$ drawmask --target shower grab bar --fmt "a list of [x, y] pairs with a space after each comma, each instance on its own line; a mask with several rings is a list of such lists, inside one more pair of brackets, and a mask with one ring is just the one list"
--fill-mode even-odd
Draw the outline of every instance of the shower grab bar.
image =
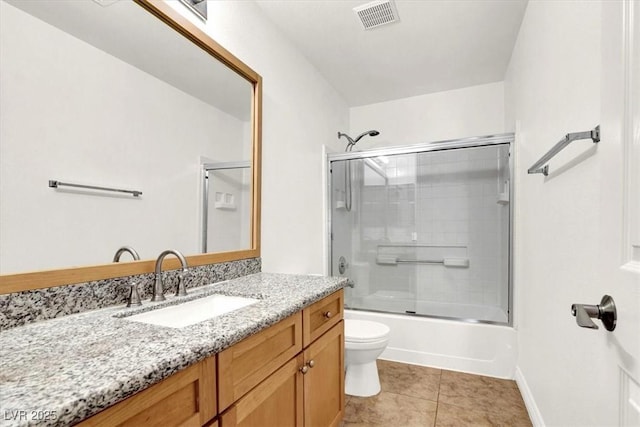
[[96, 186], [80, 184], [68, 183], [55, 180], [49, 180], [48, 186], [51, 188], [57, 188], [63, 186], [79, 188], [103, 191], [125, 193], [132, 194], [135, 198], [143, 194], [141, 191], [135, 190], [130, 190], [122, 189], [107, 187]]
[[600, 125], [589, 131], [570, 133], [566, 134], [564, 138], [561, 140], [528, 169], [529, 174], [541, 173], [545, 176], [548, 176], [549, 169], [549, 165], [545, 164], [572, 142], [577, 140], [590, 139], [597, 144], [600, 140]]
[[432, 259], [405, 258], [391, 257], [376, 257], [376, 263], [380, 265], [414, 264], [442, 265], [446, 267], [450, 267], [469, 268], [469, 258], [454, 258]]
[[468, 246], [462, 245], [446, 245], [424, 244], [405, 244], [399, 243], [397, 244], [381, 244], [377, 245], [378, 248], [387, 247], [391, 248], [398, 247], [419, 247], [440, 248], [465, 248]]
[[430, 264], [445, 264], [445, 260], [444, 259], [438, 260], [429, 260], [411, 259], [407, 259], [399, 258], [395, 260], [398, 263], [409, 263]]

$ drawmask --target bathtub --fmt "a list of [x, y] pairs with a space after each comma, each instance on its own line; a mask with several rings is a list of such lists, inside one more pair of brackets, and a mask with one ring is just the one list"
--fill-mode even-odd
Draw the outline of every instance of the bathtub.
[[394, 313], [404, 313], [407, 309], [419, 314], [427, 314], [434, 317], [439, 317], [459, 319], [478, 319], [482, 321], [507, 324], [508, 322], [508, 315], [504, 310], [498, 307], [483, 305], [464, 304], [444, 302], [416, 300], [415, 295], [407, 292], [389, 291], [378, 291], [373, 294], [362, 297], [351, 297], [350, 300], [356, 303], [355, 307], [362, 307], [369, 310]]
[[387, 325], [391, 328], [389, 345], [379, 358], [387, 360], [483, 375], [513, 380], [515, 374], [517, 355], [516, 331], [512, 327], [430, 318], [353, 310], [345, 310], [345, 318], [376, 321]]

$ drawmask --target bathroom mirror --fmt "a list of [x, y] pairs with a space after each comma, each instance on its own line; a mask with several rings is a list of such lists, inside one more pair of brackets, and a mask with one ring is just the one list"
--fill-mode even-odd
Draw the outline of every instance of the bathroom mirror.
[[[257, 73], [225, 50], [179, 12], [182, 3], [150, 0], [60, 0], [47, 2], [0, 0], [0, 68], [1, 82], [0, 155], [0, 293], [152, 272], [156, 255], [169, 247], [185, 253], [191, 266], [259, 256], [261, 79]], [[239, 162], [248, 165], [242, 173], [230, 171], [236, 185], [223, 187], [226, 202], [209, 224], [209, 252], [202, 254], [202, 164]], [[143, 261], [111, 263], [115, 251], [126, 244], [139, 252]], [[63, 185], [72, 184], [132, 191], [132, 193]], [[52, 179], [61, 184], [54, 188], [48, 185]], [[239, 229], [229, 234], [230, 223]], [[167, 260], [167, 268], [172, 268], [174, 260]], [[217, 209], [212, 199], [210, 209]]]

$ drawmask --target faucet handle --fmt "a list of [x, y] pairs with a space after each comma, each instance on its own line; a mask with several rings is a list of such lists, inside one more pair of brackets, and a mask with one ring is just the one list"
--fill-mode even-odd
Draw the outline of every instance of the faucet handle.
[[189, 274], [186, 268], [183, 268], [178, 274], [178, 283], [176, 292], [176, 296], [186, 296], [187, 292], [185, 283], [185, 279], [188, 275]]
[[132, 305], [136, 305], [138, 306], [142, 305], [141, 299], [140, 296], [138, 289], [138, 283], [134, 281], [126, 285], [130, 287], [130, 291], [127, 303], [127, 307], [131, 307]]

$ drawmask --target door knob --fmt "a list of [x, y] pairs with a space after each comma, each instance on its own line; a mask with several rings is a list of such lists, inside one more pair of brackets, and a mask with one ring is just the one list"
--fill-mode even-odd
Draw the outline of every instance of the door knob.
[[604, 295], [599, 305], [573, 304], [571, 308], [572, 315], [576, 317], [576, 321], [579, 326], [582, 327], [594, 329], [599, 329], [598, 326], [590, 319], [596, 318], [601, 320], [606, 330], [611, 331], [615, 330], [617, 319], [617, 313], [615, 304], [613, 298], [608, 295]]

